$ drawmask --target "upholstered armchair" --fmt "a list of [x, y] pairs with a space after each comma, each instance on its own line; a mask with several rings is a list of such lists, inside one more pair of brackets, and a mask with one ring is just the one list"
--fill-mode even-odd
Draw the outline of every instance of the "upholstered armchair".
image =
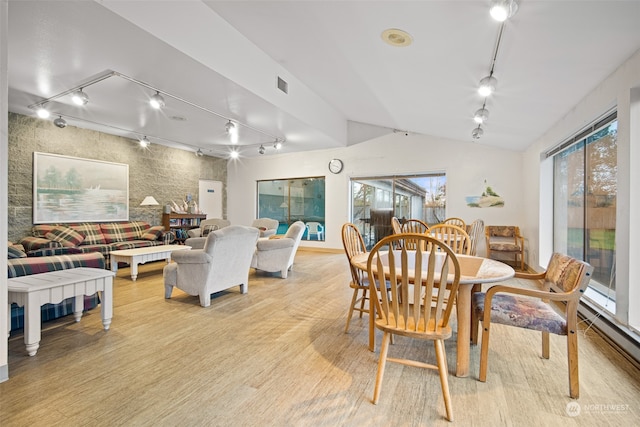
[[520, 269], [524, 271], [524, 239], [520, 232], [519, 227], [515, 226], [485, 226], [486, 246], [487, 258], [491, 258], [492, 253], [509, 254], [513, 254], [515, 258], [516, 267], [518, 263], [518, 256], [520, 259]]
[[213, 218], [211, 219], [201, 220], [199, 228], [195, 228], [187, 231], [189, 238], [185, 241], [185, 245], [190, 246], [194, 249], [201, 249], [205, 247], [206, 238], [210, 232], [230, 226], [230, 221], [218, 218]]
[[206, 237], [209, 232], [224, 228], [231, 225], [230, 221], [224, 219], [216, 218], [212, 218], [200, 221], [200, 227], [189, 230], [187, 233], [189, 237]]
[[239, 285], [241, 293], [247, 293], [249, 270], [258, 237], [258, 232], [257, 228], [235, 225], [211, 232], [205, 239], [204, 248], [200, 250], [176, 251], [171, 254], [174, 262], [164, 267], [165, 298], [171, 298], [173, 287], [177, 287], [190, 295], [199, 295], [201, 306], [206, 307], [210, 306], [211, 294]]
[[254, 269], [270, 272], [280, 272], [283, 279], [287, 278], [287, 275], [293, 264], [295, 255], [305, 230], [305, 224], [301, 221], [295, 221], [289, 228], [286, 234], [281, 238], [262, 238], [258, 240], [251, 264]]
[[274, 219], [268, 218], [259, 218], [254, 220], [251, 226], [259, 229], [260, 233], [259, 237], [268, 237], [276, 233], [279, 225], [279, 221]]

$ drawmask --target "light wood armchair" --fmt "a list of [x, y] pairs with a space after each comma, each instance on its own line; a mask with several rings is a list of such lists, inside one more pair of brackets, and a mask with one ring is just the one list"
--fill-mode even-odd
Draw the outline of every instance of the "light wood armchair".
[[[471, 336], [473, 344], [478, 342], [478, 321], [483, 323], [479, 381], [486, 382], [491, 324], [495, 323], [540, 331], [542, 332], [542, 358], [549, 359], [549, 334], [567, 335], [567, 349], [570, 397], [579, 398], [577, 307], [581, 297], [589, 283], [593, 269], [591, 265], [562, 254], [553, 253], [546, 271], [536, 274], [516, 273], [516, 278], [543, 281], [542, 290], [502, 285], [491, 286], [486, 293], [477, 292], [472, 297], [472, 327]], [[551, 306], [551, 301], [564, 304], [560, 313]]]
[[441, 223], [430, 227], [429, 232], [431, 236], [445, 243], [457, 254], [462, 254], [469, 255], [471, 248], [471, 239], [466, 230], [458, 226]]
[[447, 218], [441, 223], [444, 224], [455, 225], [462, 228], [466, 230], [466, 224], [464, 220], [460, 218], [454, 217], [449, 217], [451, 218]]
[[519, 226], [487, 226], [485, 229], [487, 258], [491, 258], [491, 252], [505, 254], [514, 254], [516, 266], [520, 257], [520, 269], [524, 271], [524, 239], [520, 232]]

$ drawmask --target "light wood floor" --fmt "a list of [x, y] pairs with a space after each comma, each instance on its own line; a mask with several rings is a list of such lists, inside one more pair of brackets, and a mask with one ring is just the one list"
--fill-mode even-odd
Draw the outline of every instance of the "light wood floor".
[[[378, 354], [367, 351], [367, 320], [355, 318], [348, 334], [343, 331], [351, 291], [345, 255], [299, 251], [293, 270], [287, 279], [251, 271], [249, 293], [241, 296], [237, 287], [212, 299], [210, 308], [201, 308], [197, 299], [174, 289], [173, 299], [163, 299], [162, 261], [141, 267], [139, 279], [131, 283], [128, 267], [120, 270], [115, 283], [114, 316], [110, 331], [103, 331], [98, 308], [86, 313], [80, 323], [73, 323], [73, 316], [45, 324], [40, 348], [35, 358], [26, 356], [21, 333], [12, 335], [9, 344], [9, 380], [0, 385], [0, 426], [132, 426], [418, 426], [447, 425], [437, 372], [388, 364], [379, 405], [371, 403]], [[540, 334], [497, 325], [493, 328], [487, 383], [477, 382], [479, 347], [472, 347], [470, 378], [449, 377], [456, 426], [639, 426], [640, 412], [640, 372], [591, 330], [580, 334], [580, 414], [571, 418], [566, 411], [569, 399], [564, 337], [551, 337], [551, 360], [540, 359]], [[411, 342], [399, 336], [389, 351], [434, 360], [433, 344]], [[446, 344], [449, 369], [455, 366], [455, 336]]]

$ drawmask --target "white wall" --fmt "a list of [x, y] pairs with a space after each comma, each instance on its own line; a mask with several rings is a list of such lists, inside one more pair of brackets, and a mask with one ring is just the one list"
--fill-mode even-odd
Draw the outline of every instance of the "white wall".
[[[325, 242], [303, 241], [302, 246], [342, 249], [340, 232], [342, 224], [349, 221], [349, 186], [351, 177], [358, 177], [445, 171], [447, 175], [447, 215], [460, 217], [469, 222], [481, 217], [487, 224], [520, 224], [523, 213], [522, 208], [524, 196], [522, 190], [522, 153], [490, 148], [474, 143], [461, 142], [422, 135], [406, 135], [394, 133], [345, 148], [234, 160], [230, 160], [228, 167], [227, 217], [234, 224], [250, 224], [256, 214], [256, 180], [290, 178], [310, 176], [326, 176], [326, 238]], [[504, 208], [468, 208], [464, 197], [482, 194], [485, 179], [505, 201]], [[344, 171], [336, 176], [328, 172], [327, 163], [334, 157], [344, 160]]]
[[[7, 236], [8, 213], [6, 208], [8, 199], [8, 107], [7, 103], [8, 97], [7, 63], [8, 53], [7, 43], [8, 13], [8, 4], [7, 0], [0, 0], [0, 7], [0, 207], [0, 240], [6, 242]], [[0, 333], [2, 337], [8, 329], [7, 316], [7, 278], [6, 274], [0, 274]], [[6, 339], [0, 339], [0, 382], [8, 380], [8, 343]], [[6, 244], [1, 244], [0, 249], [0, 272], [6, 271], [7, 249]]]
[[[640, 265], [637, 261], [640, 256], [640, 225], [637, 220], [640, 216], [640, 173], [632, 171], [632, 164], [637, 171], [640, 163], [640, 151], [638, 147], [640, 132], [640, 111], [638, 91], [640, 87], [640, 51], [638, 51], [580, 101], [572, 110], [526, 150], [523, 160], [523, 172], [526, 177], [523, 189], [526, 194], [540, 194], [540, 197], [525, 198], [524, 211], [524, 233], [530, 236], [530, 246], [540, 248], [540, 260], [536, 259], [538, 254], [533, 252], [531, 262], [546, 265], [547, 259], [541, 258], [548, 255], [551, 234], [549, 216], [552, 211], [552, 194], [548, 191], [552, 170], [547, 162], [541, 162], [541, 154], [565, 140], [612, 108], [617, 106], [618, 116], [618, 137], [617, 142], [618, 176], [616, 230], [617, 275], [616, 286], [617, 292], [616, 317], [622, 324], [627, 324], [629, 317], [629, 301], [637, 301], [640, 296], [640, 285], [629, 286], [640, 281]], [[640, 309], [636, 308], [636, 322], [640, 323]]]

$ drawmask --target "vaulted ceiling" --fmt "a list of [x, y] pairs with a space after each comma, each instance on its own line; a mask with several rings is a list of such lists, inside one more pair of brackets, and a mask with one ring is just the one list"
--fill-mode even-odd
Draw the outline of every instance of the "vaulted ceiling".
[[[69, 124], [133, 138], [147, 136], [152, 142], [223, 157], [235, 145], [245, 156], [258, 156], [258, 147], [263, 144], [266, 156], [275, 153], [274, 142], [284, 140], [283, 153], [346, 146], [376, 135], [398, 131], [472, 142], [473, 114], [484, 102], [476, 91], [479, 80], [490, 72], [500, 25], [489, 17], [489, 0], [409, 1], [54, 1], [9, 1], [9, 111], [33, 115], [33, 105], [52, 98], [47, 104], [55, 119], [60, 114]], [[490, 115], [478, 144], [523, 151], [572, 108], [603, 79], [640, 48], [640, 1], [550, 1], [520, 0], [518, 13], [505, 23], [493, 71], [498, 83], [495, 95], [486, 100]], [[388, 28], [402, 29], [412, 36], [413, 44], [396, 48], [382, 42], [381, 33]], [[65, 91], [83, 85], [90, 102], [81, 108], [72, 104]], [[150, 110], [145, 102], [157, 89], [163, 94], [167, 105], [160, 111]], [[224, 128], [228, 120], [238, 121], [240, 132], [237, 144], [232, 144]], [[288, 94], [277, 88], [278, 77], [287, 84]], [[91, 85], [92, 78], [109, 76]]]

